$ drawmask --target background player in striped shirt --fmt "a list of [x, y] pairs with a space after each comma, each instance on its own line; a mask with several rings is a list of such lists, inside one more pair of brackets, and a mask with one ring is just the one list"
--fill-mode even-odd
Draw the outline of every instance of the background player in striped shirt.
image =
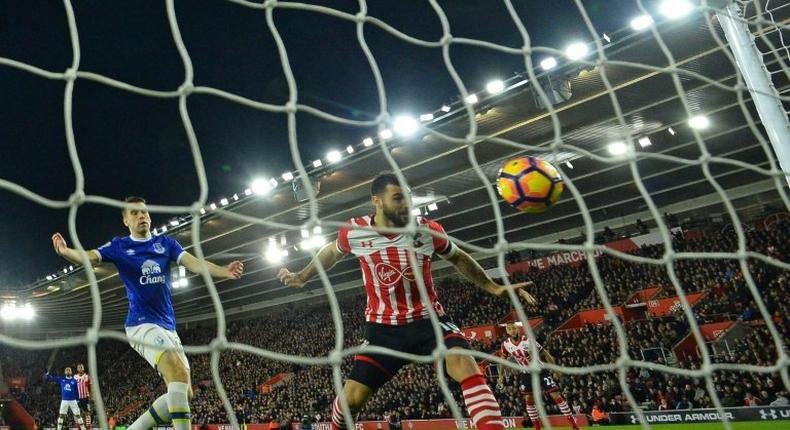
[[[520, 365], [529, 366], [531, 361], [530, 343], [534, 342], [525, 334], [521, 334], [519, 326], [516, 322], [509, 322], [506, 326], [508, 337], [502, 344], [500, 351], [503, 358], [511, 357]], [[553, 399], [574, 429], [578, 430], [577, 424], [568, 404], [562, 395], [553, 375], [546, 369], [542, 369], [540, 375], [541, 391], [549, 395]], [[527, 412], [536, 430], [540, 430], [542, 426], [533, 398], [532, 381], [532, 375], [526, 371], [517, 373], [516, 381], [525, 399]], [[536, 341], [534, 341], [536, 350], [545, 362], [555, 364], [554, 357]], [[505, 374], [512, 369], [500, 365], [498, 373], [498, 387], [503, 387]], [[541, 357], [536, 358], [540, 363]]]
[[72, 369], [69, 367], [64, 368], [64, 376], [51, 375], [48, 371], [46, 375], [48, 381], [58, 383], [61, 388], [61, 401], [57, 423], [57, 430], [61, 429], [70, 409], [79, 428], [84, 428], [83, 420], [81, 416], [80, 409], [77, 403], [77, 382], [73, 377]]
[[[468, 343], [458, 327], [449, 320], [437, 298], [431, 273], [431, 257], [436, 254], [455, 266], [458, 271], [480, 288], [496, 296], [506, 297], [507, 288], [491, 280], [477, 262], [446, 238], [434, 236], [423, 231], [414, 236], [384, 233], [377, 228], [406, 227], [410, 216], [406, 195], [396, 176], [390, 173], [383, 173], [372, 180], [371, 193], [376, 214], [352, 219], [347, 227], [340, 229], [337, 240], [321, 249], [316, 258], [326, 270], [350, 253], [358, 257], [367, 296], [365, 343], [404, 352], [429, 356], [436, 347], [436, 338], [429, 317], [429, 307], [433, 308], [439, 317], [445, 345], [450, 349], [469, 348]], [[460, 383], [468, 413], [478, 430], [502, 430], [504, 427], [499, 406], [473, 358], [469, 356], [451, 355], [445, 358], [446, 370], [452, 379]], [[407, 361], [399, 358], [373, 353], [356, 355], [351, 373], [344, 386], [342, 394], [348, 402], [352, 414], [356, 414], [378, 388], [391, 379]], [[284, 268], [277, 274], [283, 284], [293, 287], [301, 287], [318, 272], [313, 260], [300, 272], [294, 273]], [[338, 396], [333, 403], [332, 429], [337, 430], [345, 427]], [[444, 229], [437, 222], [418, 216], [415, 220], [420, 227], [444, 234]], [[512, 286], [524, 300], [534, 304], [534, 298], [522, 289], [528, 282]], [[420, 275], [427, 291], [427, 304], [420, 296], [416, 277]], [[420, 267], [416, 271], [410, 263], [407, 253], [411, 253]], [[365, 231], [354, 227], [369, 227]]]
[[91, 422], [90, 391], [90, 386], [91, 382], [90, 377], [85, 371], [84, 365], [81, 363], [77, 365], [77, 373], [74, 377], [78, 384], [78, 405], [81, 410], [85, 412], [85, 421], [86, 429], [90, 430], [91, 426]]
[[[165, 235], [151, 235], [151, 219], [142, 197], [128, 197], [124, 200], [131, 205], [122, 209], [122, 219], [130, 234], [124, 237], [116, 237], [97, 249], [87, 251], [90, 263], [95, 266], [105, 261], [115, 265], [124, 284], [129, 302], [129, 310], [125, 324], [127, 337], [132, 347], [152, 366], [161, 374], [167, 385], [167, 393], [156, 399], [151, 407], [130, 426], [128, 430], [142, 430], [171, 422], [175, 430], [191, 430], [191, 412], [189, 404], [192, 394], [189, 363], [176, 330], [175, 314], [172, 303], [170, 265], [174, 262], [183, 266], [191, 272], [200, 273], [205, 264], [212, 278], [240, 279], [244, 265], [236, 260], [225, 266], [219, 266], [207, 261], [201, 261], [188, 252], [174, 239]], [[57, 254], [76, 264], [82, 264], [81, 255], [75, 250], [67, 247], [65, 240], [58, 232], [52, 236], [53, 246]]]

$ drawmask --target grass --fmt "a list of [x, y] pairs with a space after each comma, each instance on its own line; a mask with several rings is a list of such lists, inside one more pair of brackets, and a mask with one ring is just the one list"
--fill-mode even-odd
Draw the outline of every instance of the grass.
[[[751, 422], [731, 422], [732, 430], [786, 430], [790, 429], [790, 421], [755, 421]], [[650, 428], [658, 430], [722, 430], [725, 428], [722, 423], [694, 423], [692, 424], [652, 424]], [[584, 429], [589, 429], [593, 428], [603, 430], [640, 430], [643, 428], [639, 425], [611, 425], [600, 427], [587, 427]], [[569, 427], [553, 427], [556, 429], [566, 429]]]

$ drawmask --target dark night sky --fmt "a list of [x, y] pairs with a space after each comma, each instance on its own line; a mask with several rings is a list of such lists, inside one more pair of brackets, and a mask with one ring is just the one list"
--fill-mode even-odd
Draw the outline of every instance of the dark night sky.
[[[74, 132], [86, 180], [86, 193], [118, 198], [133, 194], [158, 204], [189, 204], [198, 196], [197, 178], [175, 100], [144, 97], [85, 80], [77, 80], [74, 93]], [[283, 103], [287, 98], [286, 83], [264, 13], [220, 0], [176, 1], [179, 26], [194, 65], [195, 85], [211, 86], [264, 102]], [[66, 199], [74, 189], [75, 177], [67, 154], [63, 116], [63, 81], [49, 80], [15, 69], [0, 65], [0, 176], [51, 199]], [[183, 81], [183, 67], [170, 34], [164, 2], [151, 0], [133, 2], [73, 0], [81, 47], [81, 70], [95, 72], [148, 89], [175, 90]], [[373, 76], [358, 44], [353, 23], [314, 13], [278, 9], [273, 16], [286, 44], [302, 102], [346, 118], [372, 119], [378, 106]], [[192, 95], [187, 102], [205, 162], [211, 198], [245, 189], [252, 177], [265, 174], [273, 176], [294, 168], [288, 150], [285, 115], [261, 112], [209, 96]], [[50, 237], [54, 231], [67, 232], [67, 211], [47, 209], [6, 190], [0, 190], [3, 204], [0, 213], [0, 290], [12, 289], [65, 265], [51, 250]], [[443, 64], [440, 50], [413, 46], [371, 25], [366, 27], [366, 38], [382, 71], [391, 113], [432, 111], [458, 94]], [[65, 11], [61, 2], [50, 0], [5, 1], [0, 12], [0, 55], [52, 71], [63, 72], [72, 61]], [[502, 2], [491, 0], [441, 0], [454, 36], [475, 38], [515, 47], [523, 44]], [[572, 0], [513, 0], [535, 44], [561, 48], [574, 39], [592, 40]], [[456, 67], [470, 90], [480, 90], [488, 79], [509, 77], [524, 68], [522, 58], [477, 48], [454, 46], [451, 51]], [[436, 40], [441, 36], [440, 23], [427, 1], [370, 0], [368, 13], [417, 38]], [[297, 118], [303, 160], [321, 157], [331, 147], [342, 148], [371, 133], [370, 129], [352, 128], [301, 114]], [[125, 231], [116, 209], [91, 205], [81, 208], [77, 227], [84, 245], [92, 248]], [[598, 30], [611, 32], [627, 25], [637, 11], [635, 0], [585, 0], [584, 4]], [[309, 1], [355, 14], [357, 1]], [[153, 214], [155, 225], [169, 216]]]

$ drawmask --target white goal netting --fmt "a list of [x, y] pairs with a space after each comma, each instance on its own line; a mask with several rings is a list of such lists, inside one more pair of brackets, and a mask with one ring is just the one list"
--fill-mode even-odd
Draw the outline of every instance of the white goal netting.
[[[757, 193], [770, 194], [783, 213], [790, 210], [787, 188], [789, 167], [787, 105], [790, 100], [789, 3], [774, 1], [691, 1], [691, 10], [678, 21], [671, 7], [683, 8], [683, 1], [653, 2], [634, 0], [639, 11], [650, 18], [611, 35], [595, 27], [582, 0], [573, 1], [587, 36], [574, 52], [533, 45], [521, 9], [508, 0], [502, 3], [511, 20], [500, 25], [516, 27], [523, 40], [514, 46], [455, 36], [445, 10], [457, 4], [428, 1], [441, 27], [441, 37], [427, 41], [403, 32], [371, 14], [364, 0], [356, 13], [305, 3], [270, 0], [260, 2], [229, 0], [236, 5], [264, 15], [288, 86], [288, 101], [280, 105], [261, 102], [218, 88], [196, 85], [188, 42], [181, 36], [176, 2], [167, 0], [164, 6], [175, 46], [183, 64], [183, 83], [169, 92], [143, 88], [80, 68], [79, 22], [69, 0], [64, 0], [72, 53], [71, 66], [63, 72], [50, 70], [1, 56], [0, 65], [64, 84], [63, 107], [67, 146], [77, 183], [69, 200], [53, 200], [0, 177], [0, 188], [51, 209], [68, 209], [68, 234], [87, 266], [86, 246], [77, 236], [77, 213], [86, 203], [123, 208], [123, 201], [85, 193], [85, 180], [71, 121], [75, 82], [86, 80], [143, 96], [177, 100], [201, 190], [190, 206], [149, 205], [150, 212], [178, 215], [188, 214], [193, 252], [203, 260], [201, 217], [216, 216], [271, 229], [271, 238], [285, 232], [333, 231], [344, 223], [324, 218], [314, 180], [317, 167], [301, 159], [298, 116], [308, 115], [349, 127], [377, 128], [377, 136], [354, 147], [380, 156], [405, 184], [410, 178], [393, 151], [401, 139], [394, 130], [385, 81], [365, 36], [374, 28], [406, 43], [441, 52], [445, 69], [457, 88], [457, 99], [417, 123], [419, 138], [460, 148], [466, 154], [467, 183], [485, 197], [489, 220], [467, 220], [473, 228], [489, 222], [490, 232], [483, 241], [447, 230], [450, 237], [479, 258], [496, 263], [495, 272], [510, 286], [507, 255], [511, 252], [581, 252], [593, 288], [590, 300], [605, 310], [616, 346], [612, 362], [580, 365], [550, 364], [534, 363], [526, 369], [487, 352], [467, 351], [477, 359], [531, 372], [537, 407], [544, 418], [548, 410], [539, 391], [538, 376], [543, 367], [567, 375], [611, 374], [644, 428], [650, 428], [638, 399], [632, 393], [629, 372], [642, 370], [699, 379], [714, 408], [724, 417], [722, 396], [713, 377], [722, 371], [777, 375], [786, 389], [790, 390], [788, 349], [762, 287], [752, 274], [757, 266], [766, 267], [786, 278], [790, 265], [770, 252], [751, 247], [742, 211], [734, 201]], [[289, 147], [295, 170], [293, 179], [305, 195], [306, 220], [292, 224], [233, 211], [233, 206], [211, 207], [199, 135], [194, 129], [187, 100], [196, 93], [287, 118]], [[287, 10], [330, 16], [353, 27], [376, 87], [379, 108], [375, 120], [365, 121], [326, 112], [303, 102], [289, 60], [289, 49], [278, 28], [277, 13]], [[683, 319], [699, 354], [699, 366], [684, 367], [633, 356], [629, 332], [615, 308], [628, 297], [613, 296], [612, 281], [601, 273], [600, 255], [623, 264], [645, 265], [666, 271], [666, 293], [678, 299]], [[687, 264], [711, 264], [715, 261], [733, 261], [745, 287], [743, 293], [755, 303], [754, 318], [762, 320], [776, 361], [765, 364], [715, 360], [689, 297], [688, 281], [677, 274]], [[579, 241], [567, 244], [560, 235], [534, 240], [515, 234], [514, 223], [529, 223], [528, 215], [516, 215], [500, 201], [493, 186], [496, 169], [507, 157], [526, 153], [554, 160], [568, 186], [563, 205], [575, 206], [575, 217], [568, 214]], [[325, 356], [290, 355], [229, 340], [223, 298], [205, 268], [202, 275], [216, 320], [216, 333], [209, 344], [184, 346], [187, 355], [209, 354], [213, 385], [232, 426], [238, 427], [237, 416], [220, 377], [220, 356], [231, 351], [253, 354], [271, 360], [331, 368], [334, 391], [342, 393], [344, 361], [360, 352], [361, 347], [348, 347], [341, 310], [329, 272], [319, 266], [319, 278], [328, 301], [335, 333], [333, 349]], [[671, 222], [665, 212], [682, 212], [685, 202], [666, 197], [689, 187], [703, 187], [722, 209], [721, 217], [730, 228], [731, 249], [675, 248]], [[89, 282], [92, 311], [79, 335], [40, 341], [0, 332], [0, 343], [16, 348], [38, 350], [87, 346], [88, 370], [94, 381], [93, 394], [99, 424], [108, 422], [96, 356], [99, 339], [126, 340], [123, 332], [104, 329], [102, 299], [95, 273], [84, 271]], [[609, 207], [614, 215], [617, 203], [637, 206], [660, 235], [660, 247], [648, 254], [624, 252], [602, 245], [599, 236]], [[499, 89], [484, 91], [481, 85], [465, 82], [455, 68], [452, 47], [468, 46], [523, 58], [523, 70]], [[461, 421], [464, 416], [444, 371], [444, 357], [458, 352], [445, 349], [437, 315], [430, 311], [438, 346], [431, 356], [415, 356], [368, 345], [366, 351], [402, 357], [415, 362], [437, 364], [436, 378], [453, 418]], [[484, 117], [507, 102], [508, 94], [528, 94], [534, 111], [497, 130]], [[530, 337], [536, 335], [528, 321], [537, 309], [526, 309], [510, 287], [507, 296]], [[679, 116], [652, 120], [642, 113], [665, 103]], [[652, 143], [677, 134], [685, 139], [675, 149], [650, 150]], [[628, 174], [609, 184], [590, 184], [594, 174], [604, 176], [616, 167]], [[746, 154], [734, 146], [718, 147], [735, 130], [739, 139], [759, 154]], [[590, 107], [612, 113], [594, 123], [572, 110]], [[407, 227], [391, 231], [411, 235], [436, 233], [417, 226], [413, 218]], [[735, 122], [715, 131], [704, 130], [716, 118]], [[634, 194], [627, 198], [616, 191], [618, 183], [628, 183]], [[353, 430], [354, 418], [342, 398], [345, 422]], [[593, 147], [588, 141], [603, 142], [617, 138], [616, 147]], [[415, 276], [423, 302], [429, 302], [421, 276]], [[450, 119], [464, 126], [450, 130], [442, 125]], [[682, 175], [682, 168], [698, 168], [692, 178]], [[586, 162], [597, 167], [586, 170], [572, 168]], [[446, 194], [437, 179], [427, 184]], [[420, 267], [413, 253], [409, 254], [412, 267]], [[515, 128], [534, 131], [508, 135]], [[426, 184], [412, 184], [415, 192], [423, 190]], [[640, 42], [644, 49], [626, 49]], [[550, 56], [555, 65], [543, 62]]]

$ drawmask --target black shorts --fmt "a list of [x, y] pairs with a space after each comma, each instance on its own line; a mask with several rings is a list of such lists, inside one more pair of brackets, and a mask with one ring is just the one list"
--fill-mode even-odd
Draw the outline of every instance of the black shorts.
[[[547, 370], [542, 370], [539, 376], [539, 380], [541, 391], [548, 394], [559, 390], [559, 387], [554, 378], [553, 373]], [[532, 383], [532, 374], [527, 372], [521, 372], [516, 380], [519, 385], [519, 388], [522, 394], [533, 394]]]
[[[389, 348], [397, 351], [420, 355], [431, 355], [436, 346], [436, 338], [430, 320], [426, 318], [401, 326], [367, 323], [365, 329], [365, 345], [373, 345]], [[369, 353], [363, 353], [356, 356], [349, 378], [376, 390], [390, 379], [409, 361], [388, 355]], [[446, 347], [451, 348], [455, 347], [470, 348], [466, 338], [457, 326], [451, 322], [447, 316], [441, 316], [439, 320]]]
[[82, 398], [78, 399], [78, 405], [81, 411], [90, 411], [90, 398]]

